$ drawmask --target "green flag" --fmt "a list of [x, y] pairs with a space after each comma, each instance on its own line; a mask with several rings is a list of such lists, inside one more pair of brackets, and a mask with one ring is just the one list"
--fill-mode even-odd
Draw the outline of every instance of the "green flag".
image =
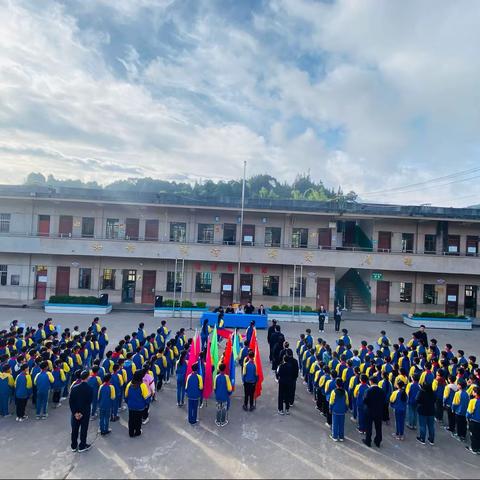
[[217, 328], [215, 324], [215, 326], [212, 335], [210, 350], [213, 368], [214, 368], [213, 375], [214, 379], [217, 372], [219, 358], [218, 355], [218, 343]]

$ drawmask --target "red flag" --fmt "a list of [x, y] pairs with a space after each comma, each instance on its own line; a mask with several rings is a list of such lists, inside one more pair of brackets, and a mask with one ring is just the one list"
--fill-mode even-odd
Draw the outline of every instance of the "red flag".
[[218, 336], [228, 339], [231, 338], [233, 331], [227, 329], [221, 328], [223, 329], [218, 329], [217, 332]]
[[226, 366], [226, 374], [229, 375], [230, 371], [230, 360], [232, 353], [232, 343], [231, 338], [232, 337], [228, 338], [224, 354], [224, 358], [223, 362]]
[[213, 391], [213, 379], [212, 364], [212, 360], [210, 350], [210, 339], [208, 339], [207, 348], [206, 362], [205, 367], [205, 381], [203, 393], [203, 398], [208, 399]]
[[256, 333], [256, 329], [254, 329], [249, 347], [249, 349], [253, 350], [255, 354], [254, 362], [255, 362], [258, 380], [257, 381], [254, 397], [256, 399], [261, 395], [262, 391], [262, 384], [264, 379], [262, 363]]
[[196, 334], [195, 339], [194, 337], [195, 349], [196, 359], [201, 353], [201, 342], [200, 335]]
[[189, 356], [187, 365], [187, 369], [186, 378], [188, 378], [188, 377], [192, 371], [192, 368], [193, 364], [197, 362], [198, 356], [200, 352], [199, 353], [199, 349], [197, 352], [197, 336], [199, 340], [199, 337], [196, 332], [196, 334], [191, 344], [189, 351]]

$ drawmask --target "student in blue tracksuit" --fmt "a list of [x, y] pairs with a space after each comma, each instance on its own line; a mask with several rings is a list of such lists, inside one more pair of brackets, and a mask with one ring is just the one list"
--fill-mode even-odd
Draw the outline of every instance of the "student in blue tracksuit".
[[407, 427], [412, 430], [415, 430], [417, 425], [417, 397], [420, 390], [419, 380], [420, 376], [416, 373], [413, 377], [411, 382], [409, 382], [406, 388], [406, 393], [408, 397], [407, 404], [407, 414], [408, 418], [407, 423]]
[[365, 394], [369, 387], [368, 383], [368, 379], [367, 375], [363, 374], [360, 377], [360, 383], [356, 387], [354, 391], [354, 395], [356, 399], [357, 410], [358, 424], [358, 430], [362, 433], [366, 432], [367, 427], [366, 420], [366, 415], [364, 405], [364, 400]]
[[109, 372], [104, 376], [104, 381], [98, 390], [99, 423], [100, 432], [102, 436], [109, 434], [111, 431], [109, 428], [109, 423], [111, 415], [113, 403], [116, 398], [116, 393], [114, 385], [111, 384], [111, 380], [112, 376]]
[[12, 396], [15, 382], [11, 373], [10, 365], [6, 364], [7, 365], [3, 365], [2, 370], [0, 374], [0, 416], [9, 416], [9, 406], [10, 400]]
[[199, 402], [202, 396], [203, 388], [203, 381], [202, 376], [198, 374], [198, 364], [194, 364], [192, 367], [192, 373], [188, 377], [186, 383], [186, 394], [188, 398], [188, 420], [191, 425], [197, 424], [197, 418]]
[[25, 413], [27, 403], [32, 391], [32, 379], [28, 369], [28, 364], [23, 364], [20, 369], [20, 373], [17, 376], [15, 380], [15, 392], [16, 412], [17, 414], [16, 421], [21, 422], [29, 418]]
[[129, 435], [131, 438], [136, 437], [141, 435], [142, 420], [144, 411], [149, 403], [150, 396], [147, 385], [143, 381], [143, 371], [137, 371], [133, 376], [132, 381], [127, 386], [125, 390], [125, 399], [127, 403], [129, 411]]
[[452, 410], [455, 414], [456, 428], [456, 435], [460, 441], [466, 441], [467, 431], [467, 426], [466, 415], [468, 407], [469, 401], [469, 396], [467, 392], [467, 385], [465, 381], [460, 381], [458, 384], [458, 390], [455, 394], [452, 404]]
[[201, 345], [202, 351], [206, 349], [207, 347], [208, 339], [210, 331], [209, 322], [208, 318], [203, 321], [201, 332], [200, 335], [201, 341]]
[[470, 436], [471, 442], [471, 446], [466, 448], [472, 453], [476, 454], [480, 454], [480, 387], [476, 385], [473, 389], [473, 393], [474, 397], [470, 400], [468, 405], [466, 417], [469, 423]]
[[398, 440], [404, 440], [404, 433], [406, 413], [408, 400], [408, 396], [405, 390], [405, 384], [402, 380], [397, 383], [398, 389], [391, 393], [389, 400], [391, 405], [395, 412], [395, 420], [396, 430], [395, 435]]
[[344, 442], [344, 433], [345, 415], [348, 410], [349, 402], [347, 393], [343, 387], [343, 382], [339, 377], [335, 381], [335, 387], [331, 393], [329, 401], [330, 411], [332, 415], [332, 431], [331, 438], [335, 441]]
[[243, 408], [246, 412], [248, 409], [248, 403], [250, 406], [249, 410], [252, 411], [255, 409], [254, 401], [254, 397], [256, 386], [258, 379], [257, 370], [256, 365], [254, 360], [255, 356], [254, 352], [251, 349], [248, 354], [248, 361], [246, 361], [243, 367], [242, 373], [242, 377], [244, 388], [244, 403]]
[[114, 387], [115, 391], [115, 398], [112, 403], [111, 420], [113, 423], [119, 420], [118, 410], [119, 410], [122, 397], [124, 382], [123, 376], [120, 370], [120, 365], [116, 364], [113, 367], [113, 372], [111, 375], [110, 384]]
[[[230, 396], [233, 390], [233, 388], [229, 376], [225, 375], [226, 369], [226, 365], [222, 363], [219, 367], [219, 373], [214, 380], [214, 384], [213, 386], [215, 394], [215, 398], [219, 409], [225, 409], [225, 407], [228, 412], [230, 405]], [[229, 422], [225, 417], [225, 421], [221, 423], [216, 422], [217, 426], [224, 426]]]
[[185, 393], [186, 385], [186, 381], [187, 365], [186, 356], [187, 352], [183, 351], [180, 356], [179, 360], [177, 361], [176, 370], [177, 394], [177, 406], [180, 407], [184, 406]]
[[48, 415], [48, 398], [50, 390], [54, 382], [54, 377], [52, 373], [48, 371], [48, 362], [44, 361], [40, 364], [41, 372], [36, 375], [34, 382], [37, 391], [36, 414], [36, 419], [46, 419]]
[[102, 383], [100, 376], [98, 374], [100, 368], [96, 365], [92, 367], [90, 376], [87, 381], [87, 384], [92, 388], [93, 394], [92, 405], [92, 409], [91, 414], [92, 418], [96, 418], [97, 416], [98, 396], [98, 392], [99, 388]]
[[99, 348], [98, 358], [101, 360], [103, 359], [106, 348], [109, 342], [108, 336], [106, 332], [107, 332], [107, 328], [106, 327], [102, 327], [100, 332], [98, 336], [98, 340]]

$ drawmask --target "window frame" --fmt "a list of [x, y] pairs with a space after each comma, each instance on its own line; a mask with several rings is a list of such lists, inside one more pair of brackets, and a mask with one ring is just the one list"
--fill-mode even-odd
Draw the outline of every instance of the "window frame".
[[[213, 223], [199, 223], [197, 229], [197, 243], [204, 244], [212, 244], [214, 243], [215, 231], [215, 224]], [[203, 233], [203, 238], [201, 238], [201, 233]], [[208, 235], [205, 235], [206, 232], [208, 232]]]
[[[413, 283], [411, 282], [399, 282], [400, 284], [400, 303], [412, 303], [413, 293]], [[407, 286], [409, 287], [407, 290]]]
[[[212, 291], [212, 273], [210, 272], [196, 272], [195, 279], [195, 293], [211, 293]], [[209, 279], [210, 281], [209, 283], [204, 281], [206, 280], [204, 279]]]
[[[170, 242], [181, 243], [186, 243], [187, 233], [187, 226], [186, 222], [170, 222], [169, 233], [169, 240]], [[178, 228], [183, 229], [183, 233], [182, 238], [178, 236], [178, 232], [175, 230]]]
[[[115, 281], [116, 269], [108, 268], [104, 268], [102, 274], [102, 290], [115, 290]], [[105, 278], [105, 272], [108, 272], [106, 271], [111, 272], [111, 276], [107, 284], [106, 285]]]
[[[280, 247], [281, 245], [282, 227], [269, 226], [265, 227], [264, 244], [265, 247]], [[274, 241], [274, 235], [273, 233], [274, 231], [278, 233], [278, 241]], [[270, 238], [268, 241], [267, 238], [267, 231], [270, 231]]]
[[[279, 297], [280, 275], [264, 275], [262, 281], [262, 292], [263, 296]], [[271, 280], [276, 279], [276, 282]], [[276, 294], [275, 292], [276, 287]]]
[[0, 233], [10, 233], [11, 219], [11, 213], [0, 213]]
[[[308, 248], [309, 230], [309, 228], [303, 227], [294, 227], [293, 229], [292, 227], [292, 232], [291, 247], [294, 248]], [[302, 243], [302, 239], [305, 240], [305, 243]], [[303, 238], [304, 236], [305, 234], [305, 238]]]
[[86, 267], [81, 267], [79, 268], [78, 279], [78, 289], [91, 290], [92, 282], [92, 268]]

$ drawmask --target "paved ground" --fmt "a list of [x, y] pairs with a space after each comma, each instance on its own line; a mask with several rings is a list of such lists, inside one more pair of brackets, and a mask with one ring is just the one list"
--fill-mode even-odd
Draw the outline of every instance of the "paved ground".
[[[200, 411], [201, 424], [192, 428], [186, 421], [186, 410], [175, 407], [175, 384], [167, 385], [151, 409], [151, 423], [144, 427], [144, 436], [133, 440], [128, 437], [125, 412], [120, 423], [112, 424], [113, 432], [108, 438], [96, 437], [97, 422], [91, 422], [90, 439], [95, 441], [94, 448], [85, 454], [75, 454], [69, 451], [69, 416], [67, 404], [52, 412], [47, 421], [30, 420], [19, 425], [12, 418], [0, 420], [0, 478], [164, 478], [168, 477], [185, 478], [299, 478], [480, 478], [480, 457], [469, 454], [462, 445], [440, 430], [435, 447], [418, 445], [414, 434], [407, 430], [407, 441], [400, 443], [391, 438], [391, 426], [384, 429], [385, 440], [381, 449], [368, 449], [362, 443], [351, 422], [347, 420], [346, 441], [342, 444], [334, 444], [328, 437], [329, 432], [322, 417], [314, 408], [311, 396], [298, 384], [296, 405], [288, 418], [276, 415], [276, 384], [269, 373], [264, 384], [264, 392], [254, 413], [245, 413], [241, 408], [241, 392], [234, 393], [229, 425], [221, 430], [214, 425], [215, 408], [213, 402]], [[102, 318], [103, 325], [107, 326], [112, 341], [134, 330], [140, 321], [145, 321], [148, 330], [154, 331], [158, 322], [149, 314], [121, 312]], [[442, 345], [448, 341], [468, 352], [479, 354], [480, 329], [469, 332], [431, 331]], [[0, 309], [0, 328], [5, 328], [13, 317], [33, 325], [47, 316], [39, 310]], [[382, 325], [377, 322], [357, 322], [345, 322], [356, 345], [364, 338], [371, 340], [377, 338]], [[55, 321], [63, 326], [88, 325], [92, 319], [80, 315], [56, 316]], [[286, 323], [281, 325], [288, 339], [293, 342], [306, 326], [298, 323]], [[409, 336], [411, 329], [396, 322], [385, 325], [390, 337]], [[189, 322], [176, 319], [168, 322], [172, 328], [189, 327]], [[329, 325], [325, 338], [331, 342], [336, 338]], [[258, 332], [261, 344], [266, 345], [265, 332]], [[268, 374], [268, 359], [263, 360]]]

